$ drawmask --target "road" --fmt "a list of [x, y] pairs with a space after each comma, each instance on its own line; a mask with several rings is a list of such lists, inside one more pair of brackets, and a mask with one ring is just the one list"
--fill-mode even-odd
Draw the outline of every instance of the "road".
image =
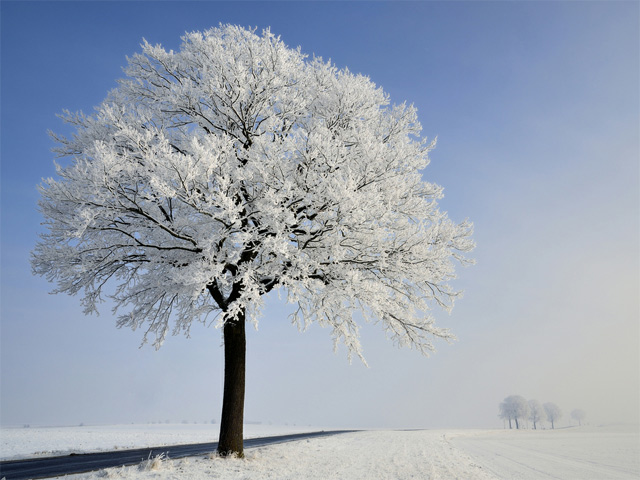
[[[172, 459], [210, 453], [217, 450], [217, 442], [170, 446], [85, 454], [74, 454], [61, 457], [51, 457], [34, 459], [18, 460], [0, 462], [0, 478], [8, 480], [23, 480], [54, 477], [64, 475], [80, 473], [128, 465], [135, 465], [148, 458], [163, 454]], [[323, 431], [246, 439], [244, 441], [244, 448], [257, 447], [309, 438], [319, 437], [353, 432], [353, 430], [341, 430], [337, 431]]]

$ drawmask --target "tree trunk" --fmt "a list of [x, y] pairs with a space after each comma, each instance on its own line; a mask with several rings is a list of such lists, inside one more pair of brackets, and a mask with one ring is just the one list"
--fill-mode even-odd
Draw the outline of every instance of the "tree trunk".
[[221, 456], [236, 455], [243, 458], [243, 429], [245, 382], [246, 352], [245, 315], [244, 311], [233, 321], [228, 321], [223, 328], [225, 360], [224, 388], [218, 451]]
[[509, 428], [512, 429], [512, 425], [511, 418], [509, 418]]
[[516, 429], [519, 429], [519, 424], [517, 416], [515, 419], [516, 427]]

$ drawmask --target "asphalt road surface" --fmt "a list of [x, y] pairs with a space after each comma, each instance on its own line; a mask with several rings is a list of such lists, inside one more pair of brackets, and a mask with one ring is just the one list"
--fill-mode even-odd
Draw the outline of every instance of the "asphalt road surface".
[[[8, 480], [24, 480], [53, 477], [99, 470], [107, 468], [138, 464], [163, 453], [171, 459], [211, 453], [217, 450], [218, 442], [170, 446], [85, 454], [74, 454], [58, 457], [18, 460], [0, 462], [0, 478]], [[309, 438], [354, 432], [352, 430], [342, 430], [338, 431], [324, 431], [246, 439], [244, 441], [244, 447], [249, 448], [293, 441]]]

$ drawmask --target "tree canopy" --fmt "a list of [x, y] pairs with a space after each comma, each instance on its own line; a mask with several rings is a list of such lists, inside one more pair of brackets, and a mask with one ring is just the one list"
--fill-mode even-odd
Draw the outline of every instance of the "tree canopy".
[[571, 413], [571, 417], [577, 421], [581, 427], [582, 421], [585, 420], [586, 416], [586, 412], [584, 410], [580, 409], [574, 409]]
[[532, 421], [534, 429], [537, 429], [537, 425], [546, 418], [546, 414], [542, 406], [538, 400], [533, 399], [529, 401], [529, 419]]
[[508, 420], [510, 428], [512, 427], [512, 420], [515, 420], [516, 428], [519, 429], [520, 425], [519, 420], [528, 418], [529, 412], [529, 404], [525, 398], [519, 395], [512, 395], [505, 398], [503, 402], [500, 403], [499, 408], [499, 417], [504, 420]]
[[556, 404], [551, 402], [548, 402], [543, 404], [544, 409], [548, 420], [552, 425], [552, 429], [556, 428], [555, 427], [555, 422], [561, 418], [563, 414], [561, 409]]
[[379, 321], [393, 340], [426, 353], [433, 349], [431, 337], [452, 338], [450, 331], [436, 326], [430, 312], [434, 304], [449, 310], [458, 294], [451, 286], [455, 262], [468, 263], [464, 254], [473, 248], [470, 222], [454, 223], [437, 206], [443, 188], [422, 179], [434, 141], [423, 139], [415, 108], [407, 104], [391, 105], [388, 96], [368, 79], [288, 47], [268, 30], [261, 33], [229, 25], [184, 35], [179, 52], [143, 42], [142, 52], [129, 57], [125, 77], [91, 115], [66, 112], [63, 119], [76, 129], [71, 137], [55, 135], [57, 154], [69, 160], [57, 166], [57, 177], [42, 182], [40, 207], [47, 229], [33, 252], [33, 271], [58, 284], [55, 292], [81, 293], [84, 310], [91, 314], [106, 295], [114, 300], [120, 326], [145, 329], [159, 348], [168, 333], [188, 332], [191, 322], [217, 315], [219, 326], [245, 315], [256, 323], [264, 294], [280, 288], [288, 301], [298, 306], [292, 318], [301, 328], [313, 321], [331, 327], [335, 343], [344, 342], [350, 353], [361, 354], [354, 311], [362, 312], [366, 320]]

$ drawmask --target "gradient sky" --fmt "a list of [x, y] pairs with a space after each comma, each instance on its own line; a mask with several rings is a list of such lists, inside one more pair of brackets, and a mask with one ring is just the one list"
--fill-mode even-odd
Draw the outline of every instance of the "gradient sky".
[[502, 427], [496, 408], [511, 393], [556, 403], [565, 411], [565, 425], [573, 408], [585, 409], [590, 423], [639, 422], [639, 130], [639, 2], [622, 2], [178, 2], [2, 2], [1, 8], [1, 359], [0, 422], [3, 426], [220, 420], [222, 369], [221, 331], [196, 325], [191, 338], [171, 337], [159, 351], [140, 345], [143, 333], [117, 329], [108, 304], [98, 316], [83, 317], [78, 298], [48, 295], [53, 286], [31, 274], [29, 255], [41, 231], [36, 184], [55, 173], [48, 130], [66, 131], [56, 115], [64, 109], [92, 111], [121, 76], [127, 56], [139, 51], [142, 38], [177, 50], [184, 31], [202, 30], [223, 22], [270, 29], [286, 43], [368, 76], [390, 94], [393, 102], [415, 103], [426, 136], [439, 138], [424, 177], [446, 188], [441, 206], [456, 221], [469, 217], [474, 222], [477, 266], [461, 269], [455, 285], [466, 292], [451, 314], [435, 313], [440, 325], [450, 327], [460, 340], [451, 345], [441, 342], [432, 358], [393, 345], [376, 324], [362, 328], [362, 342], [369, 369], [356, 360], [350, 365], [343, 347], [334, 354], [329, 331], [316, 326], [301, 334], [287, 320], [287, 308], [275, 295], [269, 299], [258, 331], [249, 331], [246, 416], [249, 421], [344, 427]]

